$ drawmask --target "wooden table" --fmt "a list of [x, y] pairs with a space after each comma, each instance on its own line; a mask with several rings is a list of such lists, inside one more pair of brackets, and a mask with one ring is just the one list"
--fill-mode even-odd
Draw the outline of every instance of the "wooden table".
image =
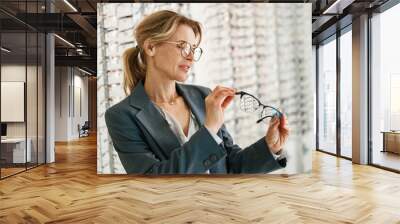
[[[30, 138], [24, 139], [26, 138], [8, 138], [4, 139], [1, 139], [1, 151], [2, 149], [1, 156], [3, 161], [4, 159], [4, 163], [22, 163], [31, 162], [31, 157], [32, 155], [31, 150], [31, 146], [32, 142]], [[25, 147], [26, 143], [27, 141], [27, 147]]]
[[400, 154], [400, 131], [384, 131], [380, 133], [383, 133], [383, 151], [381, 152], [390, 152], [398, 154]]

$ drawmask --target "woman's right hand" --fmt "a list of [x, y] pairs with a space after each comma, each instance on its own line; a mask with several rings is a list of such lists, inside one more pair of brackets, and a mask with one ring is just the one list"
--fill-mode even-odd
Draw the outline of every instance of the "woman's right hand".
[[221, 86], [217, 86], [205, 99], [206, 112], [205, 127], [215, 134], [217, 134], [218, 130], [220, 129], [224, 122], [224, 111], [229, 105], [232, 101], [235, 95], [235, 89]]

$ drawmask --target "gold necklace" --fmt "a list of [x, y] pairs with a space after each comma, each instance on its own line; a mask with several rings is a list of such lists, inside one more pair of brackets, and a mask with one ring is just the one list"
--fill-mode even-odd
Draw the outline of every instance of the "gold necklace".
[[168, 103], [170, 105], [174, 105], [177, 103], [175, 102], [179, 96], [178, 93], [172, 100], [168, 102], [169, 101], [161, 102], [154, 102], [157, 104], [163, 104]]

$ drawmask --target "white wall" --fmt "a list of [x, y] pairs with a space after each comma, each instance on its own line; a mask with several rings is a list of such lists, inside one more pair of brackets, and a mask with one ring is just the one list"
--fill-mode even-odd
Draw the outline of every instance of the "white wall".
[[[81, 127], [83, 125], [85, 121], [88, 121], [88, 78], [80, 75], [84, 74], [80, 72], [77, 74], [75, 69], [74, 74], [74, 84], [73, 82], [74, 88], [74, 93], [73, 91], [74, 96], [71, 96], [74, 100], [73, 104], [71, 101], [71, 106], [74, 105], [72, 109], [71, 130], [70, 134], [73, 138], [77, 138], [79, 137], [78, 128], [78, 123]], [[81, 112], [78, 110], [81, 109]], [[78, 101], [80, 100], [81, 102]]]
[[[30, 66], [25, 67], [25, 63], [24, 65], [14, 64], [9, 64], [7, 65], [2, 65], [1, 68], [1, 81], [13, 81], [24, 82], [26, 83], [25, 77], [26, 73], [26, 68], [28, 72], [29, 75], [33, 69], [33, 68], [34, 67]], [[25, 137], [25, 122], [7, 122], [7, 136], [10, 137]], [[1, 108], [1, 110], [7, 110], [7, 108]], [[28, 93], [28, 98], [30, 94]]]
[[67, 136], [68, 131], [67, 130], [67, 117], [69, 116], [68, 111], [68, 99], [69, 101], [68, 92], [68, 87], [69, 83], [68, 78], [68, 67], [56, 67], [55, 70], [55, 141], [65, 141], [68, 139]]
[[[15, 82], [24, 82], [26, 85], [26, 107], [24, 101], [20, 112], [24, 114], [26, 111], [26, 120], [21, 122], [7, 122], [7, 137], [12, 138], [23, 138], [27, 136], [31, 143], [30, 147], [32, 152], [32, 161], [36, 162], [36, 158], [38, 158], [40, 163], [44, 163], [45, 156], [44, 155], [45, 145], [44, 136], [45, 132], [44, 127], [45, 123], [44, 116], [44, 96], [45, 90], [43, 89], [44, 85], [43, 79], [44, 77], [41, 66], [35, 66], [22, 64], [18, 64], [3, 64], [1, 67], [1, 81], [8, 82], [6, 81]], [[8, 107], [1, 107], [2, 112], [14, 113], [16, 112], [11, 110], [18, 110]], [[20, 90], [20, 94], [24, 94], [24, 90]], [[2, 98], [8, 96], [2, 94]]]
[[[78, 128], [78, 124], [83, 125], [88, 119], [88, 78], [82, 75], [85, 75], [75, 68], [69, 67], [56, 67], [55, 72], [55, 87], [55, 141], [68, 141], [79, 138]], [[82, 110], [80, 114], [79, 108], [80, 104]]]
[[[25, 68], [26, 70], [25, 65], [11, 64], [7, 65], [2, 65], [1, 68], [1, 80], [4, 81], [18, 81], [25, 82], [25, 75], [26, 73]], [[25, 123], [23, 122], [7, 122], [7, 137], [25, 137]], [[8, 108], [1, 108], [1, 110], [5, 110]]]

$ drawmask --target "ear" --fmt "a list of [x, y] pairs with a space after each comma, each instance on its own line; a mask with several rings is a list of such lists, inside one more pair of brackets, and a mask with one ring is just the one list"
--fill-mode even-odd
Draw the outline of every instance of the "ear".
[[149, 40], [145, 40], [143, 47], [146, 54], [150, 56], [154, 56], [155, 54], [156, 49], [154, 44], [151, 44]]

